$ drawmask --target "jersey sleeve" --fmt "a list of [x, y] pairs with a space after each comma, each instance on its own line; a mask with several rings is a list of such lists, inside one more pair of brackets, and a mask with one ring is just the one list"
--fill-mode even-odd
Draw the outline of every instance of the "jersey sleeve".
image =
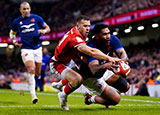
[[87, 44], [85, 42], [81, 37], [77, 36], [75, 37], [71, 40], [70, 44], [75, 48], [81, 44]]
[[18, 31], [17, 24], [18, 26], [17, 22], [18, 23], [15, 19], [12, 23], [11, 28], [14, 32], [17, 32]]
[[[89, 56], [88, 56], [88, 64], [93, 61], [95, 60], [99, 60], [93, 57]], [[91, 43], [88, 43], [87, 45], [93, 48], [97, 48]]]
[[122, 46], [120, 41], [116, 36], [112, 35], [111, 36], [111, 45], [114, 47], [115, 51], [122, 48], [124, 47]]
[[38, 24], [43, 27], [45, 23], [43, 19], [41, 19], [43, 18], [37, 15]]

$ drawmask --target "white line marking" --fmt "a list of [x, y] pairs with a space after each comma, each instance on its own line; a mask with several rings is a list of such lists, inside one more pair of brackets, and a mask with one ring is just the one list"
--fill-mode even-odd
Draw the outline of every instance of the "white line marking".
[[[0, 108], [20, 108], [29, 107], [34, 108], [32, 107], [37, 107], [36, 105], [10, 105], [8, 106], [0, 106]], [[153, 106], [153, 104], [117, 104], [119, 105], [115, 105], [118, 106]], [[89, 106], [87, 105], [68, 105], [71, 107], [82, 107], [87, 106], [85, 107], [96, 106], [101, 106], [103, 105], [93, 104]], [[60, 107], [60, 105], [38, 105], [38, 107], [55, 107]], [[160, 104], [157, 105], [160, 106]]]
[[[160, 101], [144, 100], [136, 99], [131, 99], [121, 98], [121, 100], [125, 101], [129, 101], [140, 102], [153, 103], [158, 103], [156, 104], [160, 103]], [[53, 93], [45, 93], [37, 92], [38, 95], [44, 95], [57, 96], [57, 94]], [[0, 91], [0, 93], [16, 93], [20, 94], [21, 91]], [[81, 95], [71, 94], [73, 95], [69, 95], [69, 97], [82, 97], [83, 99], [83, 96]], [[24, 94], [31, 94], [27, 91], [24, 91]], [[23, 91], [22, 90], [22, 92], [23, 92]]]

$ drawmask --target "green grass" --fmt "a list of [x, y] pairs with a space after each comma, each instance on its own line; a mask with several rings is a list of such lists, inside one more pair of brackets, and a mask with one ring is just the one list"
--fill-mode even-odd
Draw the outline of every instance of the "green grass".
[[62, 111], [59, 105], [59, 102], [57, 97], [57, 93], [47, 93], [41, 92], [43, 93], [37, 93], [39, 100], [38, 104], [34, 105], [31, 102], [31, 98], [29, 92], [25, 91], [23, 96], [20, 91], [1, 89], [0, 90], [0, 115], [159, 115], [160, 113], [160, 98], [153, 97], [135, 96], [121, 96], [121, 100], [119, 104], [116, 106], [112, 106], [111, 108], [107, 109], [103, 106], [98, 104], [93, 104], [88, 106], [84, 104], [84, 101], [83, 94], [74, 93], [72, 94], [68, 97], [68, 101], [70, 109], [69, 111]]

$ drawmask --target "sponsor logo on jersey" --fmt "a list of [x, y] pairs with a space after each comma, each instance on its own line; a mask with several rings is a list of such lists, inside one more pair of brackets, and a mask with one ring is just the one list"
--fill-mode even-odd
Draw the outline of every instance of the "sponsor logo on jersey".
[[31, 31], [35, 31], [35, 28], [28, 28], [30, 29], [26, 29], [22, 30], [22, 33], [31, 32]]
[[28, 25], [22, 25], [21, 28], [29, 28], [34, 25], [36, 24], [32, 23]]
[[[36, 24], [32, 23], [28, 25], [22, 25], [21, 28], [27, 28], [23, 30], [22, 29], [22, 33], [31, 32], [31, 31], [35, 31], [35, 28], [31, 26], [35, 25]], [[31, 27], [32, 27], [32, 28], [31, 29]]]

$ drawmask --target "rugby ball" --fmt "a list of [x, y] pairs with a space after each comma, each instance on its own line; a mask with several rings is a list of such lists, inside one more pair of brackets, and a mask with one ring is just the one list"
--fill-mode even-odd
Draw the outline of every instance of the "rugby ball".
[[129, 74], [131, 70], [130, 66], [123, 61], [119, 63], [119, 67], [116, 69], [116, 73], [117, 75], [121, 75], [123, 77], [127, 77]]

